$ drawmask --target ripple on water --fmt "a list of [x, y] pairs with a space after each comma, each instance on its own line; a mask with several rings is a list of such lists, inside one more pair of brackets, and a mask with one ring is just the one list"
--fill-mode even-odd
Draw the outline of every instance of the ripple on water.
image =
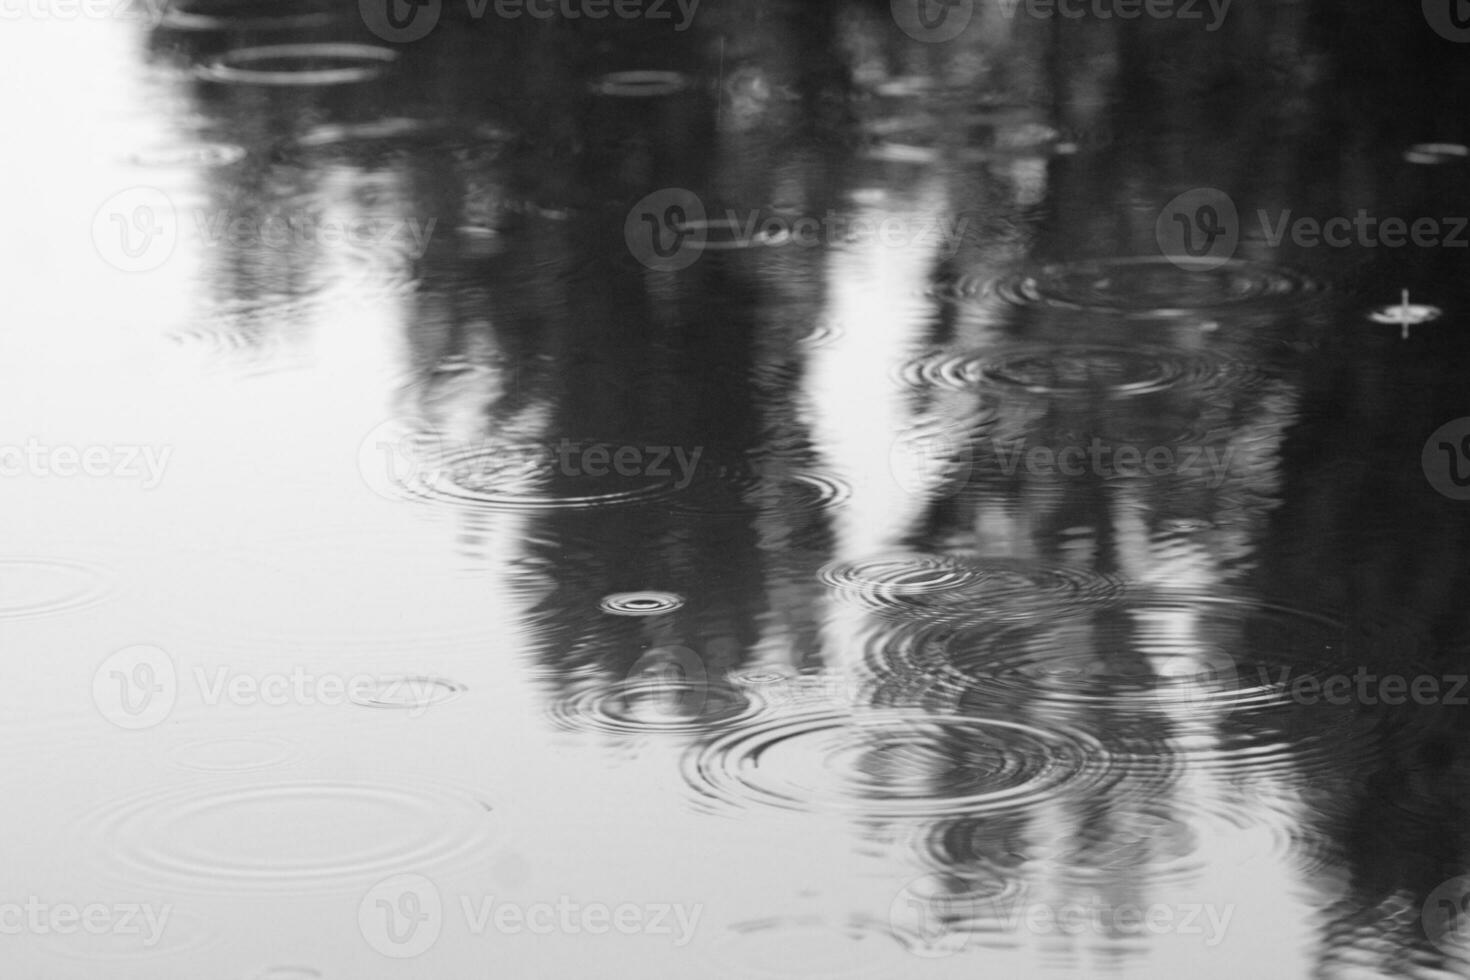
[[926, 164], [945, 159], [961, 162], [979, 162], [988, 160], [1047, 156], [1057, 152], [1063, 134], [1043, 122], [1025, 106], [1000, 106], [949, 116], [908, 111], [873, 119], [865, 127], [870, 138], [864, 152], [867, 157], [885, 162]]
[[955, 630], [942, 639], [939, 650], [927, 646], [925, 663], [890, 664], [890, 669], [924, 670], [937, 691], [946, 690], [957, 703], [1049, 703], [1126, 712], [1225, 711], [1280, 702], [1280, 692], [1272, 681], [1284, 667], [1294, 676], [1324, 676], [1347, 657], [1344, 624], [1324, 614], [1244, 597], [1190, 594], [1127, 597], [1111, 605], [996, 630]]
[[758, 462], [739, 461], [726, 464], [699, 462], [694, 479], [669, 502], [670, 508], [683, 513], [716, 516], [739, 516], [759, 510], [793, 512], [821, 511], [841, 507], [851, 496], [852, 488], [838, 476], [807, 470], [767, 467]]
[[93, 847], [95, 866], [132, 883], [146, 881], [195, 893], [346, 891], [403, 868], [459, 867], [487, 855], [494, 825], [489, 806], [464, 789], [441, 784], [406, 781], [390, 784], [324, 780], [190, 785], [156, 791], [115, 802], [88, 815], [85, 829]]
[[291, 965], [270, 967], [261, 972], [251, 975], [250, 980], [319, 980], [325, 976], [321, 971], [311, 967]]
[[459, 150], [497, 151], [504, 148], [513, 138], [507, 131], [486, 123], [469, 123], [447, 118], [384, 117], [355, 123], [322, 123], [304, 132], [294, 140], [294, 145], [318, 155], [377, 156], [394, 149], [418, 147], [438, 153]]
[[1156, 796], [1112, 798], [1084, 810], [1070, 833], [1053, 834], [1044, 842], [1007, 840], [1009, 828], [981, 819], [962, 819], [939, 824], [917, 842], [923, 862], [968, 878], [972, 868], [990, 876], [998, 854], [1020, 846], [1020, 869], [1029, 878], [1084, 887], [1101, 887], [1128, 879], [1181, 885], [1198, 879], [1224, 851], [1278, 866], [1286, 862], [1303, 869], [1321, 865], [1321, 848], [1302, 848], [1295, 835], [1299, 816], [1257, 802], [1217, 795], [1202, 799], [1186, 793], [1171, 796], [1164, 788]]
[[468, 689], [466, 685], [446, 678], [422, 675], [395, 675], [376, 678], [370, 686], [363, 688], [354, 688], [348, 697], [352, 703], [367, 707], [391, 709], [423, 709], [448, 703], [459, 699]]
[[171, 332], [167, 337], [181, 357], [195, 361], [203, 368], [241, 377], [305, 368], [312, 364], [302, 340], [306, 328], [319, 309], [317, 298], [253, 299], [224, 301], [191, 321], [188, 327]]
[[234, 773], [255, 771], [287, 765], [299, 757], [298, 745], [286, 739], [266, 736], [236, 736], [196, 740], [179, 747], [173, 754], [174, 763], [179, 768], [197, 772], [216, 773]]
[[597, 681], [584, 683], [576, 690], [552, 699], [547, 705], [552, 722], [565, 731], [620, 736], [664, 734], [695, 734], [723, 729], [755, 717], [762, 704], [746, 689], [709, 677], [693, 655], [660, 657], [657, 649], [642, 659], [622, 681]]
[[247, 150], [238, 144], [204, 141], [193, 141], [174, 144], [156, 144], [134, 150], [125, 155], [126, 162], [132, 165], [153, 169], [191, 169], [199, 167], [223, 167], [238, 162], [247, 156]]
[[1404, 152], [1404, 159], [1408, 162], [1423, 165], [1437, 165], [1455, 161], [1463, 161], [1470, 157], [1470, 149], [1461, 144], [1443, 143], [1423, 143], [1413, 145]]
[[905, 619], [932, 618], [963, 622], [1006, 623], [1059, 615], [1110, 601], [1122, 591], [1122, 582], [1114, 577], [1072, 566], [1021, 559], [956, 557], [931, 554], [892, 553], [855, 561], [835, 562], [821, 568], [818, 579], [842, 597], [888, 616]]
[[386, 72], [399, 57], [399, 53], [386, 47], [349, 43], [290, 43], [233, 49], [195, 70], [200, 78], [214, 82], [274, 86], [321, 86], [362, 82], [374, 79]]
[[818, 711], [768, 718], [718, 737], [687, 752], [682, 769], [686, 780], [706, 807], [740, 810], [756, 807], [844, 814], [863, 819], [894, 819], [1026, 810], [1046, 803], [1080, 783], [1086, 773], [1103, 759], [1102, 745], [1085, 736], [1006, 720], [914, 710], [875, 709], [858, 711]]
[[486, 511], [533, 511], [563, 509], [584, 509], [641, 504], [670, 497], [678, 492], [675, 477], [625, 477], [611, 473], [600, 478], [582, 474], [572, 478], [556, 472], [554, 456], [541, 444], [450, 448], [428, 458], [406, 490], [424, 500]]
[[1258, 384], [1261, 376], [1255, 368], [1219, 352], [1198, 350], [1186, 351], [1140, 345], [1129, 347], [1087, 344], [1070, 344], [1051, 346], [1028, 346], [990, 351], [937, 351], [907, 364], [898, 377], [909, 386], [967, 390], [983, 387], [1045, 397], [1126, 398], [1179, 389], [1194, 391], [1235, 390]]
[[675, 71], [655, 70], [637, 70], [608, 73], [590, 82], [590, 88], [593, 93], [606, 96], [632, 98], [643, 98], [665, 96], [683, 91], [692, 84], [692, 79], [687, 75]]
[[18, 557], [0, 557], [0, 619], [15, 619], [77, 611], [97, 604], [107, 599], [115, 591], [111, 573], [99, 566], [75, 560], [41, 557]]
[[157, 24], [163, 30], [200, 32], [285, 30], [325, 26], [337, 19], [338, 15], [328, 11], [303, 11], [299, 0], [230, 0], [201, 3], [196, 0], [177, 0], [164, 6]]
[[1276, 305], [1292, 297], [1315, 293], [1324, 288], [1320, 282], [1286, 269], [1237, 260], [1218, 265], [1202, 261], [1199, 268], [1189, 267], [1188, 260], [1146, 256], [1061, 263], [1047, 266], [1034, 273], [1000, 278], [986, 290], [1015, 305], [1035, 305], [1140, 318], [1178, 319], [1242, 304], [1269, 303]]
[[604, 597], [600, 604], [601, 611], [614, 615], [640, 617], [659, 615], [677, 610], [686, 603], [683, 597], [673, 593], [650, 591], [618, 593]]

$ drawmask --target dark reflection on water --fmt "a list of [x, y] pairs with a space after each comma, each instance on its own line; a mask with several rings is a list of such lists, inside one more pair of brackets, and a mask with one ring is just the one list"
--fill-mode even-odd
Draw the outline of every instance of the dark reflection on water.
[[[1184, 20], [1009, 17], [985, 4], [961, 39], [927, 44], [897, 29], [889, 3], [737, 0], [701, 8], [686, 30], [655, 22], [480, 17], [448, 2], [424, 39], [385, 42], [349, 4], [175, 3], [119, 62], [140, 90], [131, 109], [164, 129], [114, 154], [98, 200], [137, 184], [166, 194], [179, 216], [178, 257], [129, 281], [170, 313], [117, 315], [151, 356], [187, 352], [177, 389], [117, 382], [180, 420], [178, 478], [166, 508], [138, 511], [140, 555], [17, 548], [0, 561], [0, 618], [40, 652], [90, 631], [88, 650], [166, 637], [178, 664], [375, 675], [330, 710], [308, 699], [254, 712], [183, 699], [169, 722], [98, 750], [119, 766], [87, 797], [34, 775], [74, 816], [39, 846], [87, 851], [58, 878], [200, 898], [161, 951], [242, 976], [314, 955], [319, 975], [391, 976], [398, 957], [451, 977], [485, 971], [827, 976], [938, 974], [1416, 976], [1456, 976], [1470, 957], [1451, 879], [1470, 870], [1468, 709], [1453, 696], [1470, 648], [1467, 504], [1426, 438], [1467, 409], [1466, 252], [1450, 247], [1323, 246], [1270, 238], [1282, 217], [1451, 216], [1470, 210], [1463, 154], [1418, 144], [1464, 144], [1463, 62], [1417, 11], [1280, 2], [1233, 9], [1218, 32]], [[528, 903], [574, 892], [583, 899], [703, 902], [704, 920], [690, 949], [626, 942], [536, 954], [467, 933], [459, 898], [485, 894]], [[1234, 249], [1223, 259], [1168, 253], [1170, 202], [1199, 189], [1229, 198]], [[384, 908], [418, 916], [427, 893], [398, 875], [432, 876], [443, 904], [433, 952], [374, 924]], [[305, 909], [277, 948], [260, 943], [276, 918], [238, 903], [261, 894], [342, 893]], [[1130, 928], [1113, 910], [1192, 908], [1204, 930]], [[1403, 293], [1444, 313], [1408, 333], [1370, 318]], [[1432, 679], [1434, 693], [1394, 700], [1360, 676]], [[1189, 234], [1219, 231], [1219, 196], [1180, 215]], [[108, 613], [111, 564], [144, 583]], [[21, 745], [52, 730], [16, 706]], [[126, 768], [132, 751], [194, 782]], [[1084, 927], [1034, 925], [1075, 905]], [[97, 500], [78, 498], [84, 529], [102, 524]], [[56, 714], [65, 752], [82, 722]], [[24, 296], [64, 294], [55, 274]]]

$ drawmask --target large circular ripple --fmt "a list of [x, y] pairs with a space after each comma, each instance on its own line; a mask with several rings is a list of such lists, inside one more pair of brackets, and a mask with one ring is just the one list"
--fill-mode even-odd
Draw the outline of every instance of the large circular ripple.
[[691, 750], [684, 759], [684, 777], [709, 807], [742, 810], [757, 807], [842, 814], [869, 819], [927, 818], [1035, 808], [1076, 785], [1104, 757], [1101, 744], [1081, 735], [1032, 727], [1015, 721], [910, 710], [871, 710], [855, 712], [829, 711], [774, 717], [729, 733]]
[[1039, 305], [1086, 312], [1114, 314], [1138, 318], [1176, 319], [1245, 304], [1276, 304], [1323, 290], [1320, 282], [1279, 267], [1234, 260], [1217, 266], [1206, 261], [1193, 266], [1188, 262], [1155, 255], [1053, 264], [1031, 273], [1002, 278], [987, 287], [996, 296], [1015, 305]]
[[436, 783], [370, 783], [341, 780], [299, 781], [223, 785], [212, 783], [175, 787], [120, 801], [92, 814], [87, 821], [100, 868], [131, 881], [149, 881], [191, 892], [272, 893], [348, 890], [406, 868], [421, 872], [434, 867], [460, 867], [485, 854], [495, 825], [488, 805], [464, 789]]
[[1178, 389], [1199, 392], [1245, 388], [1260, 383], [1261, 375], [1257, 368], [1222, 353], [1209, 350], [1178, 350], [1140, 345], [1125, 347], [1099, 344], [1021, 345], [991, 351], [937, 350], [912, 361], [899, 370], [899, 380], [912, 387], [969, 391], [978, 388], [1059, 398], [1125, 398]]

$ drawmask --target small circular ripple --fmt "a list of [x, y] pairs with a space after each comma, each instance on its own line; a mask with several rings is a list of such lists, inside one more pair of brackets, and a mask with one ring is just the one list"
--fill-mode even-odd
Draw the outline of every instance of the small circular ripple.
[[1170, 350], [1159, 348], [1076, 344], [1059, 346], [1030, 346], [990, 352], [935, 352], [905, 365], [898, 377], [909, 386], [967, 390], [985, 386], [1051, 397], [1093, 397], [1126, 398], [1179, 388], [1197, 390], [1245, 388], [1260, 381], [1256, 370], [1245, 364], [1215, 352]]
[[747, 692], [732, 685], [687, 676], [669, 677], [651, 672], [645, 676], [612, 683], [590, 686], [552, 702], [548, 709], [553, 723], [563, 730], [584, 734], [601, 734], [615, 736], [698, 734], [740, 723], [753, 717], [761, 704]]
[[698, 474], [688, 486], [670, 501], [671, 508], [680, 512], [703, 515], [742, 515], [758, 510], [797, 511], [818, 511], [842, 506], [850, 497], [853, 490], [846, 482], [833, 475], [798, 471], [763, 472], [759, 464], [742, 461], [724, 465], [700, 465]]
[[873, 819], [925, 818], [1031, 808], [1056, 797], [1103, 757], [1102, 745], [1082, 735], [1039, 729], [1012, 721], [909, 710], [876, 710], [855, 712], [819, 712], [769, 719], [731, 732], [687, 753], [682, 770], [689, 784], [710, 806], [743, 809], [758, 805], [805, 812], [832, 812]]
[[[303, 11], [300, 3], [292, 0], [233, 0], [203, 4], [185, 1], [166, 4], [158, 23], [161, 29], [198, 32], [286, 30], [325, 26], [338, 16], [328, 11]], [[207, 10], [191, 9], [204, 6]]]
[[1463, 161], [1470, 157], [1470, 148], [1460, 144], [1440, 143], [1424, 143], [1412, 145], [1404, 152], [1404, 159], [1408, 162], [1423, 165], [1437, 165], [1455, 161]]
[[[429, 460], [406, 490], [422, 499], [491, 511], [533, 511], [553, 509], [581, 509], [645, 503], [674, 495], [678, 491], [674, 478], [638, 479], [617, 476], [593, 477], [583, 475], [571, 484], [551, 471], [546, 446], [528, 445], [451, 450]], [[546, 484], [553, 481], [566, 492], [555, 492]]]
[[1112, 577], [1072, 566], [1006, 558], [961, 558], [924, 554], [887, 554], [857, 561], [832, 563], [819, 570], [819, 580], [846, 598], [881, 613], [908, 618], [916, 614], [990, 623], [1022, 621], [1072, 611], [1111, 600], [1123, 591], [1123, 583]]
[[2, 557], [0, 561], [0, 619], [26, 618], [74, 611], [92, 606], [105, 600], [112, 592], [111, 576], [102, 568], [78, 561], [39, 557]]
[[689, 87], [691, 80], [689, 76], [673, 71], [645, 70], [641, 71], [623, 71], [606, 74], [593, 81], [590, 87], [594, 93], [607, 96], [639, 98], [663, 96], [678, 93]]
[[354, 703], [366, 707], [393, 709], [421, 709], [445, 704], [458, 699], [468, 690], [466, 685], [445, 678], [419, 675], [402, 675], [378, 678], [372, 686], [365, 690], [353, 690], [348, 698]]
[[684, 598], [674, 593], [646, 591], [614, 594], [605, 597], [600, 604], [602, 611], [615, 615], [628, 616], [648, 616], [659, 615], [679, 609], [685, 604]]
[[140, 148], [127, 154], [126, 161], [134, 166], [163, 169], [202, 167], [224, 167], [246, 158], [247, 152], [245, 148], [236, 144], [217, 142], [195, 142], [175, 145], [159, 145]]
[[1275, 301], [1322, 290], [1322, 283], [1288, 270], [1236, 260], [1215, 267], [1181, 268], [1189, 262], [1161, 257], [1133, 257], [1057, 264], [1045, 267], [1036, 273], [1003, 278], [990, 285], [989, 291], [1014, 305], [1044, 305], [1064, 309], [1147, 318], [1173, 319], [1192, 316], [1204, 311], [1248, 303]]
[[209, 81], [276, 86], [320, 86], [361, 82], [380, 76], [399, 58], [398, 52], [388, 48], [362, 44], [340, 43], [295, 43], [233, 49], [226, 52], [210, 63], [197, 69], [198, 76]]
[[277, 966], [269, 968], [263, 972], [251, 976], [250, 980], [317, 980], [324, 977], [323, 973], [314, 968], [302, 966]]
[[402, 868], [460, 867], [486, 853], [494, 824], [487, 805], [465, 790], [436, 783], [375, 784], [340, 781], [294, 781], [222, 786], [211, 784], [175, 787], [120, 801], [90, 815], [87, 830], [95, 840], [95, 865], [132, 883], [142, 880], [193, 892], [293, 892], [348, 890]]
[[197, 740], [180, 747], [173, 755], [176, 767], [192, 771], [211, 773], [232, 773], [253, 771], [285, 765], [298, 757], [297, 747], [285, 738], [241, 736]]
[[451, 119], [429, 119], [405, 117], [384, 117], [356, 123], [324, 123], [311, 128], [295, 139], [294, 145], [300, 148], [327, 153], [380, 153], [387, 148], [420, 144], [440, 154], [454, 148], [496, 149], [504, 146], [512, 138], [506, 131], [484, 124], [463, 124]]

